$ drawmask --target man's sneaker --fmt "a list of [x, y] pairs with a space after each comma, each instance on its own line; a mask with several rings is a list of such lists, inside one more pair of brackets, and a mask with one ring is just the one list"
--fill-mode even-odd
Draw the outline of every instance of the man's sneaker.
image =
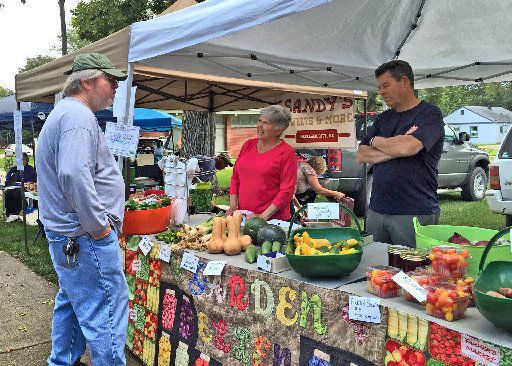
[[19, 218], [19, 216], [17, 215], [10, 215], [6, 218], [5, 222], [7, 223], [8, 222], [13, 222], [18, 220]]

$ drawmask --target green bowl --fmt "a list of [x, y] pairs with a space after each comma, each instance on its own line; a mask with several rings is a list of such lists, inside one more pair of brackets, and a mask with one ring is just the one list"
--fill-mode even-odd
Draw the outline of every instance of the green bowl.
[[[448, 239], [456, 232], [467, 238], [469, 241], [488, 241], [499, 232], [494, 230], [475, 227], [443, 225], [420, 225], [418, 220], [414, 218], [414, 223], [416, 238], [416, 248], [429, 251], [432, 247], [440, 245], [447, 245], [460, 247], [462, 249], [467, 249], [470, 255], [468, 259], [468, 268], [467, 275], [474, 277], [478, 274], [479, 265], [485, 246], [460, 245], [456, 244], [448, 243]], [[504, 244], [502, 245], [494, 245], [493, 250], [488, 254], [490, 260], [512, 261], [512, 256], [509, 245]], [[504, 235], [506, 239], [510, 239], [510, 235]]]
[[512, 288], [512, 263], [503, 261], [495, 261], [488, 264], [475, 282], [473, 288], [475, 303], [479, 311], [485, 318], [496, 326], [512, 332], [512, 316], [509, 315], [512, 313], [512, 299], [495, 297], [486, 293], [488, 291], [496, 291], [502, 287]]
[[[303, 276], [309, 278], [341, 278], [347, 276], [355, 270], [359, 265], [361, 261], [363, 252], [363, 247], [361, 246], [356, 253], [350, 254], [313, 255], [307, 256], [303, 255], [287, 254], [287, 258], [291, 268]], [[295, 247], [292, 237], [296, 234], [302, 235], [303, 232], [307, 231], [311, 238], [323, 238], [328, 240], [332, 243], [341, 240], [355, 239], [362, 243], [363, 241], [360, 231], [356, 229], [347, 227], [328, 228], [303, 228], [295, 230], [291, 233], [289, 240], [292, 245], [294, 251]]]

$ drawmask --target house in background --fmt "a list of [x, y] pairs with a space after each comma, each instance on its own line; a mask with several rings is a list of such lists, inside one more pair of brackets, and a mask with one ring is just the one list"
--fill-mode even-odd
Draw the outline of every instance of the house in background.
[[504, 108], [500, 107], [470, 106], [464, 106], [449, 114], [444, 118], [444, 122], [450, 126], [457, 134], [460, 132], [467, 132], [470, 136], [470, 141], [475, 144], [500, 144], [512, 123], [512, 112]]

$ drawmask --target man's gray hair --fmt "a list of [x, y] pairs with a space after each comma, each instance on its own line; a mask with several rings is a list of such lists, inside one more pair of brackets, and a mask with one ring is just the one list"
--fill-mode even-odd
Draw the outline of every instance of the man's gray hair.
[[278, 128], [284, 131], [289, 125], [292, 119], [292, 115], [289, 109], [283, 107], [279, 105], [273, 105], [266, 107], [261, 110], [260, 115], [266, 118], [269, 123]]
[[80, 81], [85, 80], [94, 79], [100, 77], [103, 73], [102, 71], [95, 69], [88, 69], [74, 72], [69, 76], [65, 83], [63, 88], [63, 92], [64, 96], [68, 97], [70, 96], [74, 96], [78, 94], [83, 90]]

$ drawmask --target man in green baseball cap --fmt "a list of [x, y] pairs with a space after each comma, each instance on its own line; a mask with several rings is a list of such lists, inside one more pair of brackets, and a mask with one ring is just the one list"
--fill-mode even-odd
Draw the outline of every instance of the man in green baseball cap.
[[124, 275], [118, 236], [121, 232], [124, 213], [124, 182], [118, 165], [108, 146], [94, 113], [112, 105], [119, 80], [127, 78], [103, 54], [91, 53], [77, 56], [63, 88], [65, 98], [58, 102], [46, 120], [39, 136], [37, 161], [40, 208], [40, 219], [43, 223], [53, 264], [59, 280], [59, 291], [55, 300], [52, 331], [52, 351], [47, 362], [49, 366], [77, 364], [88, 343], [92, 364], [124, 366], [126, 362], [124, 348], [127, 333], [129, 309], [128, 305], [129, 295], [128, 286]]
[[105, 55], [97, 53], [85, 53], [77, 56], [74, 60], [73, 66], [71, 70], [66, 71], [64, 74], [69, 75], [76, 71], [80, 71], [93, 69], [100, 70], [113, 77], [117, 80], [125, 80], [127, 77], [127, 75], [120, 71], [116, 69], [112, 63]]

